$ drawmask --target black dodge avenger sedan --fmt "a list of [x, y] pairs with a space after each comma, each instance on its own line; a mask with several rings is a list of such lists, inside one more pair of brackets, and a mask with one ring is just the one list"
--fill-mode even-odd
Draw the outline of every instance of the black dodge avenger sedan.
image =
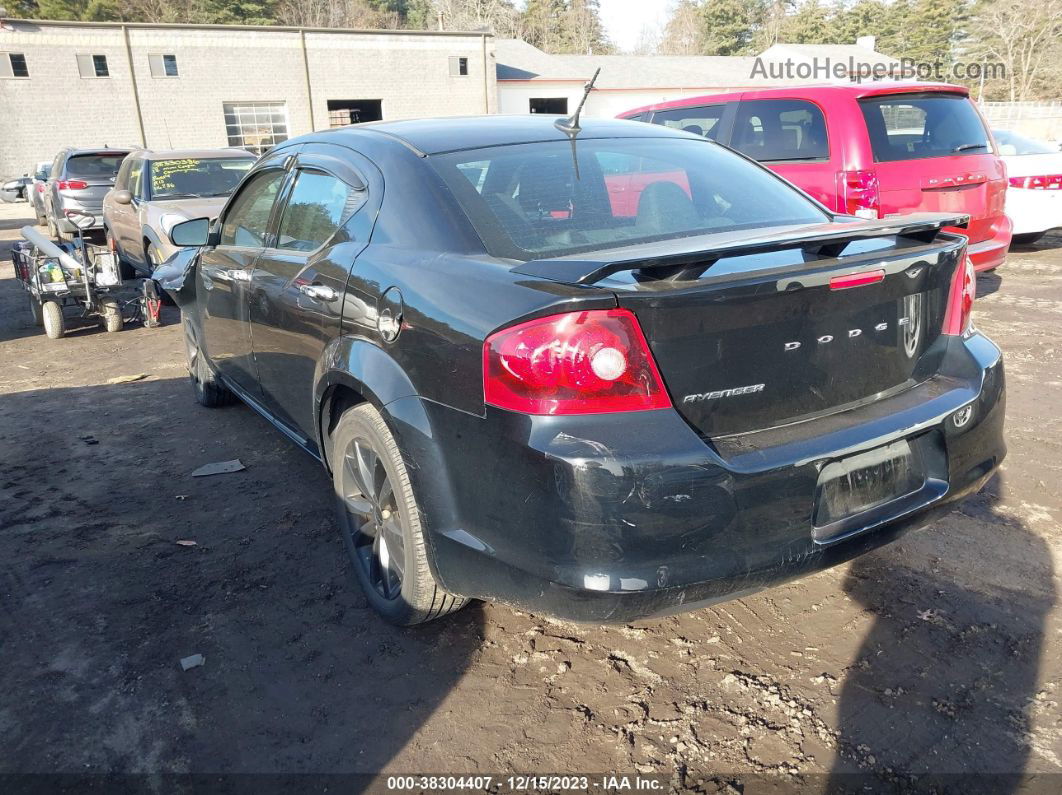
[[173, 227], [173, 242], [187, 247], [180, 291], [191, 378], [199, 403], [217, 407], [238, 396], [325, 465], [333, 478], [341, 532], [369, 602], [388, 620], [406, 626], [442, 616], [479, 597], [580, 621], [619, 621], [697, 607], [848, 560], [925, 523], [984, 484], [1003, 459], [1004, 372], [999, 349], [970, 324], [976, 284], [963, 237], [940, 230], [967, 221], [953, 215], [919, 215], [871, 221], [836, 215], [756, 163], [703, 138], [631, 121], [586, 121], [577, 133], [548, 117], [496, 117], [369, 124], [317, 133], [281, 143], [251, 169], [213, 225], [201, 218]]

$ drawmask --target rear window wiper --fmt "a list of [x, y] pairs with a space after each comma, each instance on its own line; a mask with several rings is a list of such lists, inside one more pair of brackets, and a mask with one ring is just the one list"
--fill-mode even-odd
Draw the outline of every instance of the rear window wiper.
[[985, 149], [989, 148], [989, 145], [986, 141], [981, 143], [969, 143], [958, 146], [951, 151], [955, 153], [976, 149], [984, 148]]

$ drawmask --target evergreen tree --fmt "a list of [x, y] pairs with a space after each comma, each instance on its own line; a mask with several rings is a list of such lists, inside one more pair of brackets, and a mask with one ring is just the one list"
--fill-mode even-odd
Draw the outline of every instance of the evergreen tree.
[[710, 55], [732, 55], [743, 54], [751, 45], [756, 28], [757, 16], [761, 11], [743, 0], [706, 0], [702, 8], [702, 23], [704, 34], [704, 53]]

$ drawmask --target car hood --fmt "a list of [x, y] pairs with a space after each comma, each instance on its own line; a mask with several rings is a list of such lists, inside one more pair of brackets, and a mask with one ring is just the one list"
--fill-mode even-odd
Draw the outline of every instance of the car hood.
[[153, 218], [160, 218], [164, 215], [181, 215], [189, 219], [205, 217], [216, 218], [228, 200], [228, 196], [217, 197], [165, 200], [148, 202], [149, 208]]

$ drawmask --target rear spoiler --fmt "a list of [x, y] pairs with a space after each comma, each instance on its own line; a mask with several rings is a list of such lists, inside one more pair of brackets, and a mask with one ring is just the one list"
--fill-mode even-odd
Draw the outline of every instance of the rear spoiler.
[[[668, 240], [657, 243], [634, 246], [621, 258], [580, 259], [570, 258], [531, 260], [512, 269], [513, 273], [566, 283], [589, 285], [617, 272], [652, 269], [654, 277], [673, 280], [696, 278], [718, 260], [730, 256], [757, 254], [798, 248], [814, 259], [838, 257], [847, 245], [856, 240], [889, 236], [913, 238], [925, 243], [931, 243], [943, 227], [966, 228], [970, 216], [933, 213], [917, 213], [909, 215], [876, 220], [838, 221], [803, 227], [796, 231], [788, 230], [745, 237], [735, 237], [726, 233]], [[701, 241], [715, 243], [701, 248]]]

